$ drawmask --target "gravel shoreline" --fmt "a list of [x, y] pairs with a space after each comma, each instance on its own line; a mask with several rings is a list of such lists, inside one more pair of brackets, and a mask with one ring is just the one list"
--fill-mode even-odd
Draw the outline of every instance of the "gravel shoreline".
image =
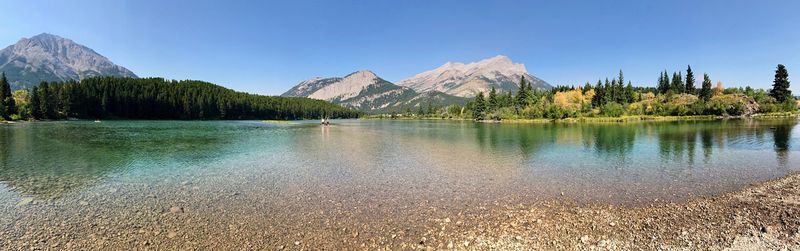
[[432, 249], [486, 250], [490, 249], [533, 250], [565, 249], [570, 250], [707, 250], [800, 249], [800, 172], [709, 198], [698, 198], [676, 203], [654, 202], [650, 205], [637, 206], [585, 205], [565, 200], [553, 200], [527, 204], [510, 205], [499, 202], [471, 206], [469, 210], [441, 209], [420, 210], [426, 207], [392, 208], [398, 214], [387, 214], [382, 211], [369, 211], [370, 207], [382, 209], [381, 205], [365, 205], [356, 210], [334, 206], [306, 212], [276, 211], [254, 214], [252, 210], [242, 210], [245, 204], [232, 206], [229, 211], [208, 213], [196, 208], [168, 207], [152, 210], [134, 205], [70, 211], [74, 205], [52, 204], [28, 200], [17, 202], [16, 207], [27, 207], [34, 214], [23, 214], [8, 222], [2, 222], [4, 226], [0, 232], [0, 250], [73, 250], [102, 249], [125, 250], [138, 249], [153, 250], [272, 250]]
[[686, 202], [661, 204], [630, 208], [601, 205], [582, 206], [561, 202], [554, 202], [531, 208], [517, 207], [508, 209], [505, 213], [509, 220], [487, 219], [487, 229], [475, 229], [456, 235], [460, 238], [476, 239], [477, 249], [516, 249], [637, 250], [800, 250], [800, 173], [795, 173], [787, 176], [747, 187], [741, 190], [709, 198], [697, 198]]

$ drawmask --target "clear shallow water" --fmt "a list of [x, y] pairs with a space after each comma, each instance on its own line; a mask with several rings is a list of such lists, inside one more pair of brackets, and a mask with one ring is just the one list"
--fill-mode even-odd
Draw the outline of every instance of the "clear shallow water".
[[0, 127], [0, 186], [1, 212], [17, 212], [20, 199], [28, 198], [73, 204], [93, 204], [113, 198], [124, 206], [155, 198], [167, 208], [172, 204], [200, 199], [209, 210], [242, 210], [244, 201], [272, 209], [278, 214], [282, 210], [331, 210], [337, 207], [373, 207], [375, 213], [385, 214], [404, 205], [419, 204], [454, 207], [500, 202], [522, 203], [554, 198], [565, 198], [583, 202], [630, 204], [660, 200], [681, 200], [695, 196], [712, 195], [737, 189], [748, 184], [781, 176], [798, 169], [798, 137], [795, 118], [767, 120], [746, 120], [612, 124], [477, 124], [473, 122], [360, 120], [337, 121], [335, 126], [323, 128], [310, 121], [287, 124], [272, 124], [253, 121], [130, 121], [25, 123]]

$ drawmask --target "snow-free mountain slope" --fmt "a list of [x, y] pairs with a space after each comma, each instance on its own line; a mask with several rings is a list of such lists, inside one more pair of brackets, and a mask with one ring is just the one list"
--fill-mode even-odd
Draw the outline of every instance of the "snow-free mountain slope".
[[473, 97], [479, 92], [487, 92], [493, 87], [501, 91], [516, 91], [521, 78], [525, 77], [527, 81], [531, 82], [532, 86], [537, 89], [547, 89], [552, 88], [548, 83], [528, 73], [526, 67], [522, 64], [512, 62], [508, 57], [501, 55], [468, 64], [449, 62], [435, 69], [421, 73], [399, 82], [399, 85], [411, 88], [418, 92], [437, 91], [456, 96], [463, 97]]
[[330, 101], [334, 103], [368, 112], [375, 113], [406, 110], [430, 103], [441, 105], [457, 103], [461, 104], [465, 103], [466, 99], [434, 91], [419, 93], [409, 88], [396, 85], [379, 77], [370, 71], [358, 71], [343, 77], [319, 78], [303, 81], [286, 92], [281, 96], [293, 96], [306, 97]]
[[27, 88], [37, 85], [42, 81], [55, 81], [78, 80], [95, 76], [106, 76], [137, 77], [134, 73], [124, 67], [116, 65], [108, 59], [89, 48], [62, 37], [45, 33], [29, 38], [23, 38], [16, 43], [0, 51], [0, 71], [5, 72], [14, 89]]

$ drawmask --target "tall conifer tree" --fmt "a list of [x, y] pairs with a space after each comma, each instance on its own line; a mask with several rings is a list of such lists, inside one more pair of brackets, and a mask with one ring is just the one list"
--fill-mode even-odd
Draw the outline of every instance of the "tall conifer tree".
[[707, 101], [711, 98], [712, 94], [712, 84], [709, 75], [704, 73], [702, 85], [700, 92], [700, 98], [705, 101]]
[[788, 78], [788, 72], [783, 64], [778, 64], [777, 68], [775, 72], [775, 76], [772, 89], [769, 94], [779, 102], [783, 102], [793, 98], [791, 93], [790, 86], [790, 82]]
[[695, 79], [690, 64], [687, 69], [686, 79], [685, 86], [685, 93], [691, 94], [695, 94], [696, 90], [695, 85]]

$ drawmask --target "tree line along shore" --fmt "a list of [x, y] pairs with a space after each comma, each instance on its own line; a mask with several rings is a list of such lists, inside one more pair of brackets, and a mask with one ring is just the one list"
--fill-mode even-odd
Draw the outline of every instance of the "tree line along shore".
[[321, 117], [338, 118], [352, 118], [360, 116], [361, 112], [324, 101], [306, 98], [265, 96], [239, 92], [206, 82], [189, 80], [178, 81], [153, 78], [94, 77], [78, 81], [56, 82], [43, 82], [30, 90], [21, 90], [11, 91], [8, 81], [3, 73], [0, 78], [0, 120], [55, 120], [75, 118], [80, 119], [106, 119], [111, 118], [134, 119], [226, 120], [231, 119], [260, 119], [281, 120], [316, 119]]
[[[719, 117], [758, 116], [789, 116], [798, 114], [798, 101], [791, 93], [787, 68], [780, 64], [776, 67], [772, 89], [767, 90], [748, 87], [725, 88], [719, 80], [714, 86], [708, 74], [703, 74], [699, 87], [691, 66], [687, 67], [685, 75], [681, 72], [675, 72], [670, 76], [666, 70], [660, 73], [655, 87], [634, 87], [629, 80], [626, 84], [622, 70], [612, 79], [598, 80], [595, 85], [588, 82], [583, 86], [557, 86], [549, 90], [537, 90], [523, 77], [516, 92], [500, 93], [493, 88], [485, 95], [482, 91], [464, 105], [436, 106], [429, 102], [426, 106], [420, 105], [417, 112], [410, 111], [372, 116], [366, 118], [406, 118], [417, 119], [432, 118], [486, 121], [502, 121], [532, 122], [557, 120], [568, 121], [590, 121], [611, 122], [641, 120], [705, 119]], [[0, 77], [0, 120], [53, 120], [73, 118], [82, 119], [102, 119], [113, 118], [136, 119], [251, 119], [284, 120], [328, 118], [348, 118], [363, 117], [364, 113], [325, 101], [306, 98], [265, 96], [239, 92], [206, 82], [189, 80], [180, 81], [151, 78], [95, 77], [78, 81], [44, 82], [30, 90], [12, 91], [4, 73]]]
[[780, 63], [776, 68], [772, 88], [767, 90], [745, 87], [725, 88], [720, 81], [713, 85], [709, 74], [703, 74], [702, 81], [698, 84], [691, 66], [687, 67], [685, 75], [681, 72], [674, 72], [671, 76], [665, 71], [660, 73], [655, 87], [635, 87], [629, 80], [626, 84], [622, 70], [614, 79], [598, 80], [595, 85], [588, 82], [582, 86], [558, 86], [550, 90], [536, 90], [522, 77], [516, 93], [509, 92], [499, 93], [493, 87], [487, 94], [481, 93], [464, 105], [452, 105], [437, 107], [431, 103], [415, 112], [410, 110], [403, 112], [372, 116], [370, 118], [428, 118], [491, 121], [509, 120], [517, 122], [572, 121], [589, 121], [610, 122], [640, 120], [676, 120], [711, 119], [719, 117], [746, 117], [795, 116], [798, 110], [798, 101], [791, 93], [787, 68]]

